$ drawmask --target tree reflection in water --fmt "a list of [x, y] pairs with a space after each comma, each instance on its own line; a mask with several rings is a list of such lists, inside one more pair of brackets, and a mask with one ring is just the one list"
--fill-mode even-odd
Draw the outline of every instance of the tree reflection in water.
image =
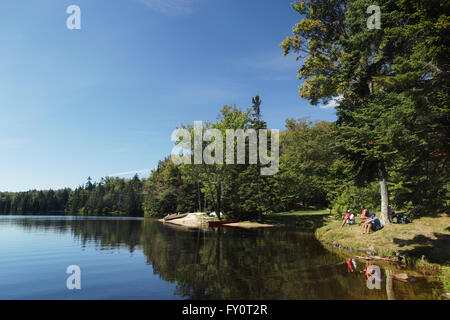
[[380, 268], [380, 289], [368, 289], [366, 275], [359, 272], [355, 262], [354, 272], [349, 272], [349, 261], [337, 254], [329, 251], [317, 241], [312, 233], [296, 229], [282, 228], [248, 230], [216, 229], [203, 230], [178, 228], [155, 221], [146, 221], [135, 219], [99, 218], [41, 218], [29, 217], [10, 220], [29, 231], [37, 229], [63, 233], [70, 232], [82, 246], [96, 246], [103, 249], [127, 248], [130, 252], [142, 250], [155, 275], [168, 282], [176, 283], [176, 296], [189, 299], [436, 299], [440, 293], [436, 288], [438, 284], [432, 280], [419, 277], [415, 283], [392, 281], [392, 274], [396, 271], [394, 267], [387, 269]]

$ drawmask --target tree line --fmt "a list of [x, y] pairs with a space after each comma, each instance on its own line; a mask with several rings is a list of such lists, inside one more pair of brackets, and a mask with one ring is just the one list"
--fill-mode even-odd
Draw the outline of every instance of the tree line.
[[[95, 215], [142, 216], [160, 217], [176, 212], [223, 212], [229, 216], [244, 219], [259, 219], [265, 213], [282, 212], [307, 208], [327, 208], [339, 215], [349, 208], [356, 211], [362, 203], [372, 210], [380, 210], [380, 185], [376, 178], [369, 180], [358, 179], [354, 163], [341, 153], [339, 124], [323, 121], [313, 122], [307, 119], [286, 119], [285, 129], [280, 132], [279, 172], [271, 176], [261, 176], [259, 164], [221, 164], [205, 165], [175, 164], [169, 156], [161, 160], [148, 178], [141, 179], [136, 175], [131, 179], [107, 177], [95, 183], [89, 177], [86, 183], [73, 190], [69, 189], [12, 193], [0, 193], [0, 214], [35, 214], [59, 211], [69, 214]], [[441, 181], [446, 169], [430, 171], [405, 171], [404, 159], [398, 158], [389, 169], [390, 202], [395, 208], [417, 213], [417, 204], [424, 203], [428, 206], [419, 214], [431, 214], [448, 210], [447, 186], [443, 183], [430, 190], [417, 190], [407, 186], [414, 185], [415, 179]], [[267, 124], [261, 118], [261, 98], [255, 96], [250, 107], [243, 110], [234, 106], [223, 106], [216, 121], [207, 123], [203, 129], [214, 128], [225, 131], [230, 128], [266, 128]], [[434, 168], [440, 168], [442, 160], [438, 157], [432, 157]], [[246, 140], [246, 150], [247, 160], [249, 146]], [[428, 198], [431, 193], [433, 202]], [[194, 128], [187, 126], [190, 131]]]
[[66, 206], [71, 190], [67, 188], [66, 189], [56, 190], [57, 191], [51, 190], [40, 191], [34, 190], [26, 192], [14, 193], [8, 192], [0, 193], [0, 214], [7, 214], [14, 213], [19, 214], [49, 212], [65, 212]]
[[136, 176], [131, 179], [112, 178], [110, 177], [102, 178], [100, 182], [95, 182], [89, 177], [86, 183], [73, 190], [69, 188], [54, 191], [54, 190], [19, 192], [15, 193], [8, 192], [0, 193], [0, 214], [41, 214], [56, 213], [88, 215], [113, 215], [136, 216], [143, 216], [142, 201], [142, 186], [143, 182]]
[[[200, 211], [205, 212], [215, 211], [242, 218], [259, 218], [264, 212], [285, 211], [309, 206], [326, 207], [329, 203], [327, 197], [332, 187], [330, 175], [330, 168], [337, 155], [331, 148], [331, 133], [334, 127], [333, 123], [322, 121], [314, 123], [305, 119], [288, 119], [286, 123], [286, 130], [281, 131], [280, 172], [273, 176], [260, 176], [260, 165], [239, 164], [229, 165], [175, 165], [169, 156], [160, 161], [148, 178], [140, 179], [137, 175], [130, 179], [106, 177], [95, 183], [89, 177], [86, 183], [73, 190], [68, 188], [60, 190], [33, 191], [14, 193], [0, 193], [0, 214], [43, 214], [60, 211], [69, 214], [92, 215], [153, 216], [158, 217], [171, 213]], [[217, 123], [208, 123], [204, 128], [213, 127], [223, 130], [227, 128], [250, 128], [257, 127], [266, 128], [266, 123], [261, 120], [260, 108], [261, 100], [256, 96], [251, 107], [244, 110], [231, 106], [225, 106], [220, 113]]]
[[[299, 89], [300, 95], [315, 105], [334, 101], [337, 115], [337, 122], [312, 122], [306, 119], [288, 119], [280, 137], [280, 153], [279, 172], [273, 176], [260, 176], [261, 164], [207, 165], [174, 164], [170, 158], [162, 159], [147, 179], [106, 178], [97, 183], [89, 182], [75, 190], [39, 191], [0, 194], [0, 213], [40, 212], [62, 209], [66, 212], [90, 215], [162, 216], [169, 213], [197, 211], [214, 211], [245, 219], [259, 219], [264, 213], [294, 210], [303, 207], [328, 207], [338, 214], [349, 208], [357, 211], [360, 204], [382, 212], [382, 220], [387, 223], [388, 205], [418, 215], [446, 212], [450, 206], [450, 181], [448, 177], [449, 131], [450, 126], [449, 87], [450, 35], [448, 31], [450, 3], [436, 0], [425, 1], [417, 0], [406, 1], [380, 0], [381, 29], [367, 28], [367, 8], [371, 3], [366, 0], [301, 0], [293, 3], [292, 7], [299, 15], [299, 21], [292, 30], [292, 34], [281, 43], [285, 55], [294, 53], [301, 62], [298, 77], [303, 81]], [[203, 129], [216, 129], [226, 136], [226, 129], [265, 129], [268, 125], [262, 118], [260, 97], [255, 95], [248, 108], [242, 109], [231, 106], [223, 107], [216, 122], [207, 122]], [[194, 129], [189, 126], [181, 126], [192, 133]]]

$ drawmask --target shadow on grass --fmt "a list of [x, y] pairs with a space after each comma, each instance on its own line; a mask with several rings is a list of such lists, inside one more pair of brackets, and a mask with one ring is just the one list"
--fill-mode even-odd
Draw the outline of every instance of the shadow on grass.
[[406, 253], [411, 257], [420, 258], [424, 255], [426, 260], [432, 263], [446, 264], [450, 264], [450, 235], [439, 233], [433, 233], [435, 239], [430, 238], [423, 235], [416, 235], [413, 239], [409, 240], [394, 238], [393, 242], [401, 247], [408, 246], [414, 246], [414, 248], [402, 251]]

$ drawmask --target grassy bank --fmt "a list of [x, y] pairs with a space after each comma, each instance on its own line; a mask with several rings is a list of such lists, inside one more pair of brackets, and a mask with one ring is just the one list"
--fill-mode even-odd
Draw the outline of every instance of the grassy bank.
[[361, 225], [346, 225], [341, 229], [341, 221], [337, 221], [332, 219], [327, 220], [321, 227], [317, 228], [315, 232], [317, 239], [331, 245], [337, 246], [345, 249], [358, 252], [362, 255], [376, 255], [382, 257], [400, 261], [417, 266], [425, 268], [432, 268], [439, 269], [441, 273], [441, 278], [447, 292], [450, 292], [450, 218], [446, 215], [442, 215], [438, 217], [425, 217], [415, 220], [410, 224], [392, 224], [385, 226], [382, 230], [369, 234], [363, 234]]
[[283, 212], [277, 213], [265, 214], [262, 222], [275, 225], [280, 225], [297, 226], [309, 228], [316, 228], [322, 226], [324, 222], [329, 216], [329, 210], [325, 209], [326, 210], [306, 210]]

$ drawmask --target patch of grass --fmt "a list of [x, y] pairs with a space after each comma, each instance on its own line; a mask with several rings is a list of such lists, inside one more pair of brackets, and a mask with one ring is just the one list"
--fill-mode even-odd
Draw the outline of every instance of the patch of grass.
[[275, 224], [290, 225], [294, 225], [314, 228], [323, 224], [322, 221], [329, 217], [329, 210], [325, 209], [312, 210], [302, 210], [286, 212], [275, 213], [265, 214], [263, 218], [263, 223]]
[[315, 220], [318, 218], [323, 218], [329, 215], [329, 210], [325, 209], [320, 209], [316, 210], [303, 210], [283, 212], [265, 214], [263, 220], [265, 223], [280, 224], [295, 225], [301, 222], [305, 221], [305, 219], [311, 220]]
[[271, 216], [275, 217], [280, 216], [297, 216], [314, 215], [318, 215], [329, 214], [329, 210], [327, 209], [319, 209], [317, 210], [307, 210], [291, 211], [287, 212], [273, 213], [265, 215], [266, 216], [271, 217]]
[[446, 292], [450, 292], [450, 268], [449, 266], [445, 266], [441, 268], [441, 276], [440, 278], [443, 284], [444, 288]]

